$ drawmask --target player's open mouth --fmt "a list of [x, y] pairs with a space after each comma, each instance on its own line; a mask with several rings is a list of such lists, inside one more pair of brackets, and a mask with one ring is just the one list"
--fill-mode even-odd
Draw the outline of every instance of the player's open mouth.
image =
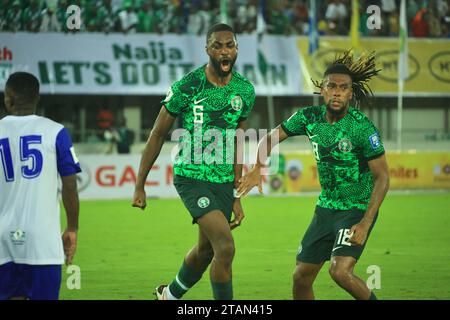
[[229, 59], [225, 58], [223, 59], [221, 59], [220, 62], [221, 67], [222, 71], [227, 72], [230, 70], [231, 66], [231, 61]]

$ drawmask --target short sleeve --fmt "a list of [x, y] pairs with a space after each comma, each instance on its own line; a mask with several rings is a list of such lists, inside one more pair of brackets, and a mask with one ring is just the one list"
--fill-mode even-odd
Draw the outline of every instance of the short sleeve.
[[370, 120], [366, 119], [365, 123], [361, 129], [362, 137], [362, 145], [363, 155], [367, 160], [371, 160], [376, 158], [384, 154], [385, 150], [379, 133], [375, 126]]
[[81, 172], [80, 164], [75, 152], [69, 133], [66, 128], [62, 128], [57, 136], [55, 145], [56, 147], [57, 161], [57, 165], [58, 171], [61, 176], [69, 176]]
[[175, 83], [169, 89], [164, 100], [160, 102], [167, 110], [171, 115], [175, 117], [179, 115], [188, 104], [188, 100], [186, 96], [180, 90], [177, 84]]
[[247, 93], [244, 97], [244, 108], [239, 120], [244, 120], [248, 118], [254, 106], [255, 100], [255, 91], [253, 85], [250, 85], [249, 88], [248, 95]]
[[300, 109], [289, 118], [285, 120], [281, 123], [281, 126], [286, 133], [290, 136], [302, 135], [306, 135], [306, 122], [307, 124], [306, 118], [304, 114], [305, 109]]

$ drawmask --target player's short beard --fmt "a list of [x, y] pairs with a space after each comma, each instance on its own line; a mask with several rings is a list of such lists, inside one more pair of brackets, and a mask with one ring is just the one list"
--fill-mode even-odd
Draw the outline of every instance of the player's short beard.
[[332, 99], [330, 99], [328, 103], [326, 105], [327, 111], [334, 116], [337, 117], [341, 116], [347, 112], [349, 106], [349, 102], [347, 100], [347, 104], [338, 110], [336, 110], [331, 107], [332, 101]]
[[220, 61], [212, 58], [210, 58], [211, 64], [216, 74], [220, 77], [225, 77], [229, 75], [232, 71], [234, 65], [237, 58], [237, 56], [235, 56], [234, 59], [230, 60], [229, 59], [230, 66], [229, 71], [225, 72], [222, 70]]

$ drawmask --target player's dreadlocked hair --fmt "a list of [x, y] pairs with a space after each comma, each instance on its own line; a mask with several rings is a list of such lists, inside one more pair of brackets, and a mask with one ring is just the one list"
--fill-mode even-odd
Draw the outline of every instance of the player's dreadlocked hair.
[[[376, 69], [375, 58], [375, 52], [373, 51], [368, 53], [366, 52], [356, 59], [353, 56], [352, 49], [344, 52], [341, 56], [336, 55], [334, 61], [329, 65], [324, 73], [324, 78], [330, 74], [346, 74], [350, 76], [352, 80], [352, 87], [355, 100], [358, 105], [369, 100], [373, 95], [371, 88], [368, 86], [368, 82], [371, 78], [379, 73], [382, 69]], [[319, 88], [322, 88], [323, 80], [320, 82], [311, 79], [314, 85]]]

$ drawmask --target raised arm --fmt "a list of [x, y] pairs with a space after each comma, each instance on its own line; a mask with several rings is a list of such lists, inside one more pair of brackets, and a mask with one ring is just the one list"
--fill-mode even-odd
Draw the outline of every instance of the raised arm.
[[143, 210], [146, 206], [146, 202], [145, 183], [148, 175], [160, 152], [165, 140], [166, 136], [173, 125], [175, 118], [168, 112], [164, 106], [161, 109], [154, 126], [151, 131], [141, 158], [139, 168], [135, 189], [132, 206], [140, 208]]
[[237, 192], [238, 196], [244, 196], [250, 192], [252, 188], [258, 185], [259, 192], [262, 193], [262, 185], [261, 170], [265, 165], [267, 161], [271, 154], [272, 149], [277, 145], [289, 137], [280, 124], [274, 129], [267, 135], [267, 134], [260, 140], [257, 151], [256, 162], [253, 168], [244, 177], [239, 180], [239, 186]]

